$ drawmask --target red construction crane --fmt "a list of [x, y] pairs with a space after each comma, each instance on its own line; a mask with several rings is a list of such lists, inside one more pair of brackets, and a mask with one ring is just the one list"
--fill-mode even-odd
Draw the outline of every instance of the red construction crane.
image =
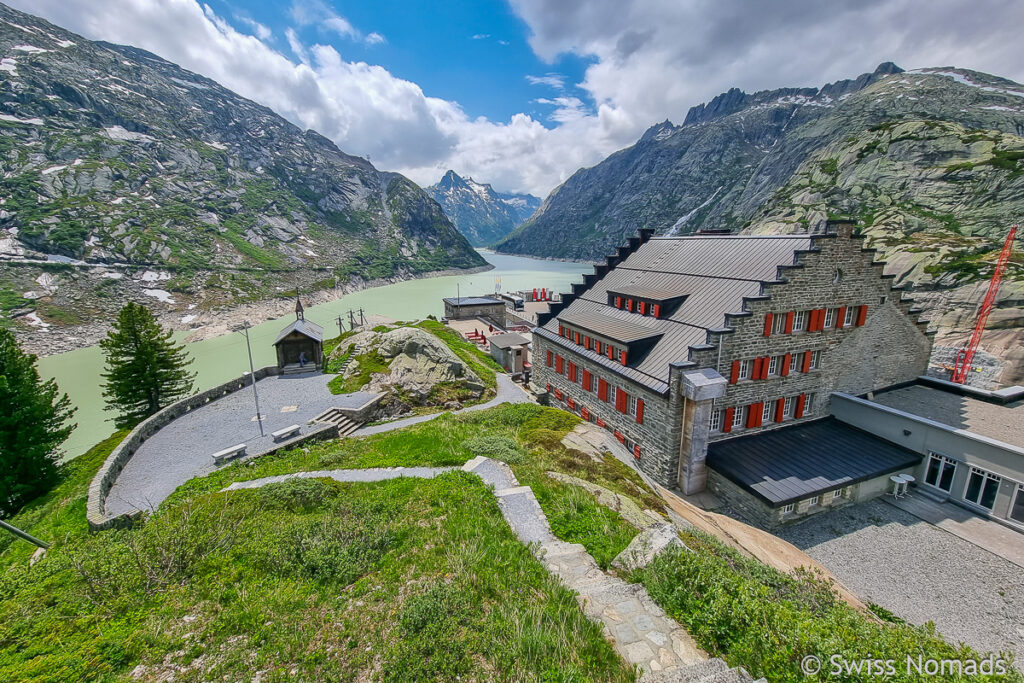
[[971, 369], [972, 361], [980, 342], [988, 317], [995, 304], [996, 298], [1012, 249], [1018, 226], [1014, 225], [1010, 230], [999, 257], [987, 292], [979, 312], [977, 321], [971, 337], [967, 345], [958, 351], [951, 379], [955, 383], [964, 383]]

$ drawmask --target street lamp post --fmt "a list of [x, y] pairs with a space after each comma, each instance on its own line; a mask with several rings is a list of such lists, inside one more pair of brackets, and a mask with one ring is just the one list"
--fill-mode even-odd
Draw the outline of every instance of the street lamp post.
[[252, 386], [256, 411], [256, 416], [261, 437], [265, 436], [260, 409], [253, 362], [249, 333], [249, 324], [246, 320], [243, 325], [243, 333], [245, 337], [247, 345], [250, 368], [250, 375], [252, 379]]

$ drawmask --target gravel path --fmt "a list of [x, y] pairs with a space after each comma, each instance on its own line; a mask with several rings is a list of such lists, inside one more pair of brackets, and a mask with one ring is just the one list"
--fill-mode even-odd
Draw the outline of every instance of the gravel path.
[[831, 570], [843, 583], [867, 602], [875, 602], [915, 625], [932, 620], [939, 631], [951, 642], [961, 641], [981, 651], [1012, 650], [1018, 668], [1024, 669], [1024, 578], [1020, 567], [924, 521], [881, 500], [874, 500], [821, 515], [777, 533], [800, 548]]
[[338, 395], [331, 394], [327, 386], [330, 375], [312, 374], [295, 376], [272, 376], [257, 382], [265, 435], [260, 438], [251, 388], [239, 390], [181, 416], [157, 432], [138, 448], [116, 480], [106, 500], [106, 511], [109, 516], [141, 510], [153, 510], [180, 485], [195, 477], [207, 474], [215, 469], [211, 455], [215, 452], [245, 442], [249, 454], [259, 453], [273, 447], [272, 432], [297, 423], [305, 430], [307, 422], [330, 407], [360, 407], [374, 395], [366, 392]]
[[[497, 392], [495, 398], [487, 402], [455, 411], [456, 413], [469, 412], [487, 409], [503, 403], [523, 403], [532, 402], [532, 398], [522, 387], [511, 380], [508, 375], [497, 374]], [[447, 413], [439, 412], [395, 421], [369, 427], [365, 427], [354, 432], [352, 436], [367, 436], [394, 430], [429, 421]]]

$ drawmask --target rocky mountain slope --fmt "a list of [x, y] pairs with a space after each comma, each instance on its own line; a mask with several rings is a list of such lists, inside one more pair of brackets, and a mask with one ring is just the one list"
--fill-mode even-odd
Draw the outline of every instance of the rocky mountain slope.
[[[691, 110], [681, 126], [666, 122], [652, 128], [634, 146], [616, 153], [597, 166], [579, 171], [550, 195], [535, 215], [497, 248], [502, 251], [590, 259], [600, 258], [642, 226], [654, 227], [662, 234], [688, 234], [704, 228], [765, 233], [814, 231], [830, 216], [855, 217], [893, 273], [913, 290], [938, 331], [938, 357], [965, 340], [1009, 226], [1024, 214], [1024, 86], [997, 77], [961, 69], [941, 68], [906, 72], [885, 63], [872, 73], [817, 89], [792, 89], [745, 94], [735, 89]], [[1002, 382], [1024, 380], [1024, 249], [1017, 247], [981, 348], [1005, 361]]]
[[528, 219], [540, 205], [541, 200], [533, 195], [498, 193], [488, 184], [477, 183], [471, 178], [463, 178], [450, 169], [439, 182], [425, 189], [441, 206], [458, 229], [475, 246], [489, 246], [499, 241]]
[[90, 41], [36, 18], [0, 5], [0, 298], [0, 323], [75, 326], [104, 315], [127, 298], [139, 298], [159, 308], [201, 308], [264, 300], [283, 290], [356, 287], [370, 280], [408, 277], [446, 269], [483, 267], [485, 263], [422, 189], [401, 175], [378, 171], [367, 160], [347, 155], [315, 131], [302, 131], [270, 110], [139, 48]]

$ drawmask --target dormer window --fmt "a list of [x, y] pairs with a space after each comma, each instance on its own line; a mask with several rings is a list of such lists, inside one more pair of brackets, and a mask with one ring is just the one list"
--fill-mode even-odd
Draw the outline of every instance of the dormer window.
[[630, 286], [608, 291], [608, 305], [644, 316], [659, 318], [670, 316], [686, 298], [686, 294], [666, 290], [630, 285]]

